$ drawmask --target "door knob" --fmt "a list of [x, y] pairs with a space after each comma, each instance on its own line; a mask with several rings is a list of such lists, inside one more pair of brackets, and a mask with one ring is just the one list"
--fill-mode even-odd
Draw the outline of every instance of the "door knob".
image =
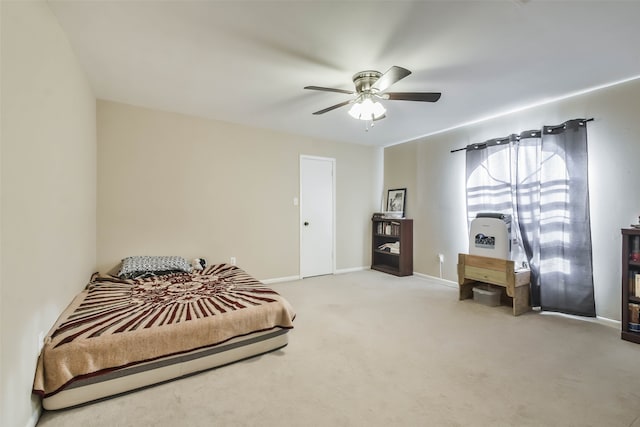
[[308, 226], [309, 224], [310, 223], [306, 221], [302, 224], [304, 224], [304, 226]]

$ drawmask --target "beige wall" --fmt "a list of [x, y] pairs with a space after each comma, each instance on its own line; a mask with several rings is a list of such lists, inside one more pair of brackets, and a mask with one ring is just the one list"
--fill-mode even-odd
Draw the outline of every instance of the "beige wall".
[[210, 120], [99, 100], [97, 109], [98, 131], [98, 266], [102, 271], [112, 268], [124, 257], [134, 255], [179, 255], [189, 258], [204, 257], [210, 262], [227, 262], [233, 256], [237, 258], [238, 265], [260, 279], [284, 278], [299, 275], [299, 228], [298, 207], [292, 203], [299, 190], [299, 156], [305, 154], [336, 158], [337, 269], [357, 268], [369, 265], [369, 217], [379, 204], [382, 171], [381, 150], [359, 145], [333, 143]]
[[38, 333], [47, 332], [59, 314], [86, 283], [95, 267], [96, 146], [95, 99], [84, 74], [56, 20], [44, 2], [4, 2], [0, 4], [2, 53], [1, 76], [2, 101], [1, 211], [2, 283], [1, 305], [2, 379], [0, 421], [1, 426], [25, 426], [34, 422], [38, 408], [37, 400], [32, 398], [31, 389], [38, 349]]
[[594, 265], [594, 280], [597, 314], [603, 317], [620, 320], [620, 280], [621, 272], [620, 249], [620, 228], [636, 223], [640, 210], [640, 193], [637, 188], [640, 177], [637, 161], [640, 157], [640, 122], [637, 118], [640, 107], [640, 79], [466, 127], [385, 149], [385, 188], [408, 186], [408, 212], [415, 222], [415, 251], [414, 268], [416, 272], [434, 276], [439, 276], [438, 252], [445, 254], [444, 279], [457, 281], [456, 265], [458, 252], [466, 252], [468, 248], [465, 212], [465, 152], [452, 153], [448, 152], [471, 143], [539, 127], [544, 124], [557, 124], [573, 118], [581, 117], [596, 118], [588, 126], [590, 199]]

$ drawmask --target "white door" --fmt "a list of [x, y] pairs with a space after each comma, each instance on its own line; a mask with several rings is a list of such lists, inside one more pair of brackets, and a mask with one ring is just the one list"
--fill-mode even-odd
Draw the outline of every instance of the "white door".
[[334, 273], [334, 194], [335, 182], [334, 177], [335, 159], [305, 156], [300, 156], [300, 277], [309, 277]]

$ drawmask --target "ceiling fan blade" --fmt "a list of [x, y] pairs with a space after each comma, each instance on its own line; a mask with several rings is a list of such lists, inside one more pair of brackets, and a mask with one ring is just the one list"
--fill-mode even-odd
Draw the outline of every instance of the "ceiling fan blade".
[[441, 93], [419, 92], [388, 92], [382, 95], [384, 99], [395, 100], [419, 101], [426, 102], [435, 102], [439, 100], [441, 96]]
[[393, 84], [406, 77], [411, 74], [411, 71], [401, 67], [396, 66], [392, 66], [389, 70], [384, 73], [374, 84], [371, 88], [381, 92], [383, 92]]
[[315, 86], [307, 86], [303, 88], [305, 89], [314, 90], [330, 92], [334, 92], [348, 94], [354, 94], [355, 92], [353, 91], [340, 89], [330, 88]]
[[350, 104], [354, 102], [354, 100], [349, 100], [343, 102], [315, 112], [314, 111], [313, 115], [318, 115], [323, 114], [346, 105]]

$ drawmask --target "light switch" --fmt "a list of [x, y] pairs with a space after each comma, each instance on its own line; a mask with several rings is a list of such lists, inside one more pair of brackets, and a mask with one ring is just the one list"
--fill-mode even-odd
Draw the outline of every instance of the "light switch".
[[299, 204], [299, 199], [296, 197], [294, 197], [293, 202], [294, 206], [298, 206]]

